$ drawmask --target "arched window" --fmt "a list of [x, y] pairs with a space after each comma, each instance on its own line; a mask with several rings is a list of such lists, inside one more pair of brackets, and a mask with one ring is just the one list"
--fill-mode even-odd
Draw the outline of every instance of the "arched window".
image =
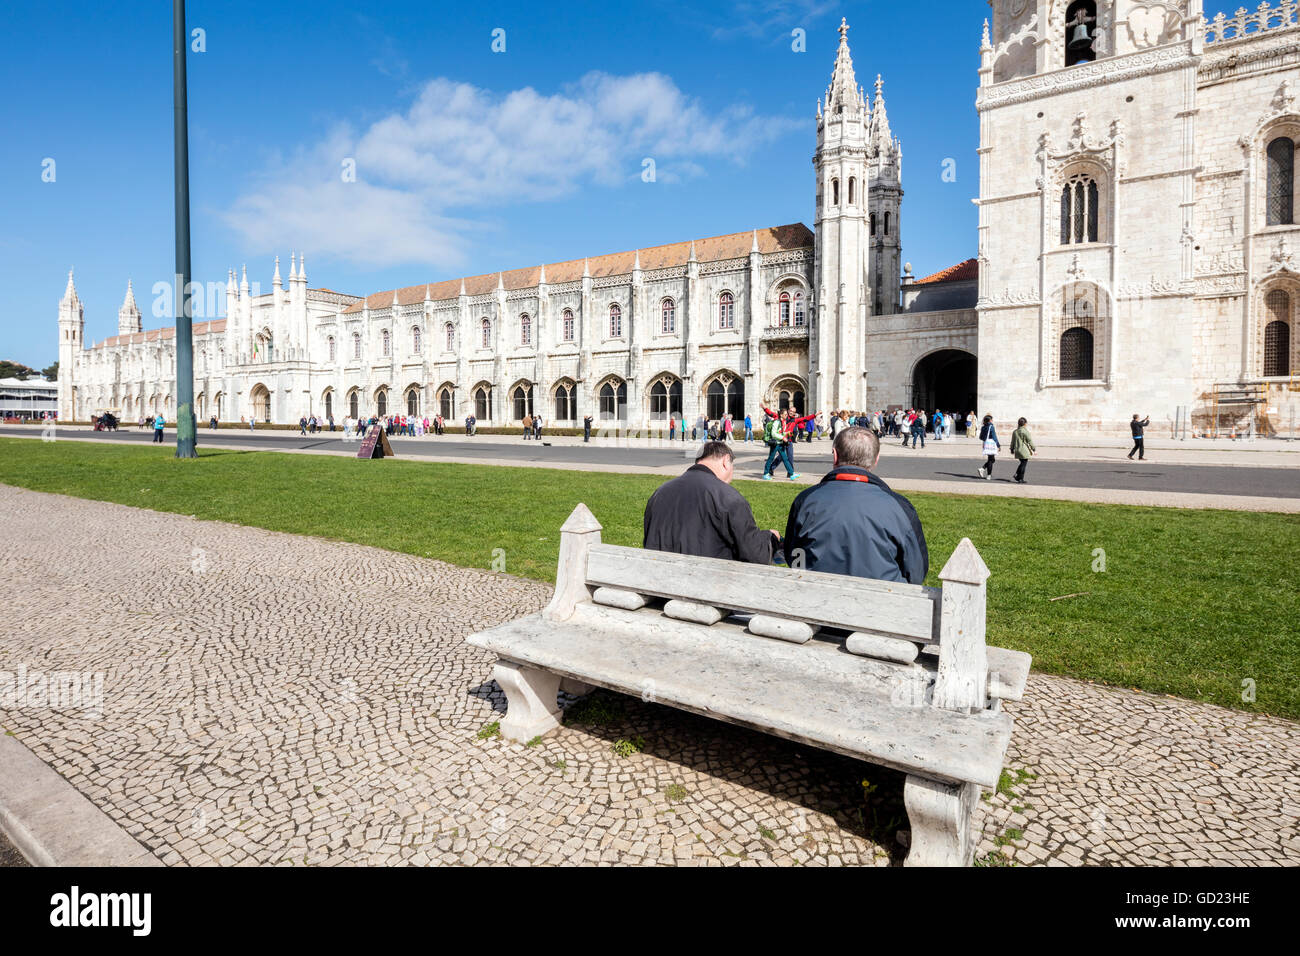
[[562, 332], [563, 340], [567, 342], [573, 341], [575, 329], [574, 324], [574, 316], [572, 310], [566, 308], [562, 314]]
[[449, 386], [444, 386], [439, 393], [439, 403], [440, 415], [445, 419], [452, 419], [454, 411], [454, 390]]
[[1063, 188], [1061, 200], [1061, 244], [1095, 243], [1099, 241], [1099, 188], [1096, 180], [1087, 175], [1079, 174], [1071, 178]]
[[884, 218], [884, 230], [883, 234], [886, 238], [890, 235], [891, 225], [891, 213], [887, 211]]
[[531, 385], [517, 385], [511, 393], [514, 415], [514, 419], [518, 421], [533, 414], [533, 391]]
[[420, 412], [419, 391], [417, 388], [413, 387], [406, 392], [406, 398], [407, 416], [412, 417], [418, 416]]
[[326, 392], [324, 399], [325, 411], [325, 417], [328, 419], [332, 419], [333, 415], [333, 392]]
[[599, 415], [601, 421], [627, 421], [627, 387], [625, 382], [619, 381], [607, 381], [601, 388], [599, 392]]
[[609, 308], [609, 337], [614, 338], [618, 338], [622, 336], [621, 308], [616, 304], [611, 304]]
[[719, 296], [718, 328], [727, 330], [734, 329], [734, 297], [732, 293], [728, 292], [723, 292]]
[[1069, 5], [1066, 12], [1064, 41], [1065, 47], [1065, 65], [1070, 66], [1095, 60], [1094, 42], [1097, 19], [1097, 7], [1094, 0], [1077, 0]]
[[331, 335], [327, 340], [328, 344], [328, 360], [333, 363], [336, 359], [336, 339]]
[[1061, 337], [1060, 344], [1060, 381], [1083, 380], [1091, 380], [1093, 376], [1093, 333], [1086, 328], [1076, 327], [1065, 330]]
[[420, 354], [422, 342], [422, 333], [420, 327], [416, 326], [412, 330], [412, 342], [413, 352]]
[[675, 301], [671, 298], [664, 298], [661, 304], [661, 331], [665, 334], [674, 334], [676, 330], [675, 315]]
[[856, 177], [850, 177], [848, 184], [848, 188], [847, 201], [849, 206], [854, 205], [855, 201], [855, 195]]
[[839, 206], [839, 183], [838, 179], [832, 179], [831, 201], [831, 205], [835, 207]]
[[1294, 211], [1295, 165], [1296, 142], [1286, 137], [1280, 137], [1270, 142], [1267, 148], [1267, 198], [1266, 209], [1268, 226], [1295, 224]]
[[1268, 377], [1283, 377], [1291, 374], [1291, 299], [1286, 291], [1276, 289], [1269, 292], [1265, 301], [1267, 322], [1264, 332], [1263, 376]]
[[554, 394], [554, 417], [556, 421], [572, 421], [576, 419], [576, 411], [572, 384], [568, 382], [562, 382], [556, 386]]
[[706, 391], [706, 401], [707, 417], [711, 420], [720, 420], [729, 412], [735, 420], [743, 420], [745, 414], [744, 407], [744, 381], [727, 375], [721, 375], [710, 383]]
[[357, 391], [353, 390], [348, 396], [349, 417], [356, 419], [359, 417], [359, 396]]
[[779, 299], [778, 326], [783, 328], [791, 326], [791, 297], [789, 293], [782, 292]]
[[870, 214], [869, 224], [870, 236], [875, 237], [877, 233], [877, 218], [875, 213]]
[[530, 315], [526, 313], [520, 315], [521, 345], [526, 346], [530, 345], [532, 341], [532, 324]]
[[381, 332], [382, 342], [382, 355], [386, 357], [391, 356], [391, 337], [389, 331], [385, 329]]
[[381, 390], [376, 393], [376, 401], [377, 415], [382, 418], [387, 415], [387, 395], [386, 390]]
[[492, 410], [491, 389], [486, 385], [481, 385], [474, 391], [475, 415], [476, 419], [487, 421], [491, 421], [492, 417]]
[[356, 361], [362, 358], [361, 350], [361, 337], [359, 333], [354, 332], [352, 336], [353, 344], [353, 357]]
[[453, 323], [447, 322], [444, 327], [445, 337], [445, 345], [446, 351], [455, 351], [455, 336]]
[[481, 318], [481, 342], [482, 348], [490, 348], [491, 342], [491, 321], [486, 317]]
[[804, 297], [802, 292], [797, 292], [794, 297], [794, 323], [795, 327], [805, 327], [806, 321]]
[[670, 415], [680, 417], [682, 413], [682, 384], [680, 380], [674, 379], [670, 381], [661, 380], [654, 383], [650, 391], [650, 419], [656, 421], [666, 421]]

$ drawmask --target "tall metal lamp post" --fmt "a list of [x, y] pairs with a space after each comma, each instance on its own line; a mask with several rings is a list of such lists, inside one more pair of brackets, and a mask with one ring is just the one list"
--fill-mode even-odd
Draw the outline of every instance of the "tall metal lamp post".
[[177, 405], [177, 442], [175, 458], [196, 458], [196, 423], [193, 409], [194, 395], [193, 372], [192, 305], [190, 286], [191, 260], [190, 250], [186, 59], [188, 43], [184, 0], [173, 0], [174, 162], [175, 212], [175, 272], [174, 281]]

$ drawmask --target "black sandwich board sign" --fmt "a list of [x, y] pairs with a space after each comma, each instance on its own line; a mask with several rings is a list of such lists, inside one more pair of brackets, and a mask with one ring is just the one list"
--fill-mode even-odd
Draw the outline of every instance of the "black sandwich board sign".
[[390, 457], [394, 456], [393, 450], [382, 425], [377, 424], [372, 426], [367, 436], [363, 439], [357, 455], [358, 458], [366, 459]]

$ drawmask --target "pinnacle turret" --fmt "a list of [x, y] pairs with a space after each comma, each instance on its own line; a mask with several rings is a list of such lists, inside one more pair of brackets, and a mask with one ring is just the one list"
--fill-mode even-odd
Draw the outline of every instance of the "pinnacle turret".
[[857, 83], [847, 39], [848, 24], [843, 17], [839, 28], [840, 38], [832, 79], [826, 95], [827, 113], [834, 115], [848, 112], [861, 111], [865, 105]]
[[128, 279], [128, 286], [123, 303], [119, 311], [119, 334], [129, 334], [142, 331], [142, 316], [135, 299], [132, 281]]

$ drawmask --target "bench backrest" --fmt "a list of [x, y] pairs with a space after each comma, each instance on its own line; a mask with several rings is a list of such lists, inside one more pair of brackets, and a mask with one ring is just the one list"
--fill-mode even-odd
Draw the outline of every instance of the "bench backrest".
[[579, 504], [562, 527], [555, 596], [543, 614], [550, 620], [563, 621], [571, 617], [577, 605], [591, 603], [597, 588], [609, 588], [643, 595], [712, 606], [920, 644], [939, 644], [939, 663], [932, 705], [968, 713], [986, 706], [985, 583], [990, 573], [970, 540], [964, 538], [940, 573], [941, 589], [793, 569], [695, 557], [601, 544], [601, 526], [585, 504]]

